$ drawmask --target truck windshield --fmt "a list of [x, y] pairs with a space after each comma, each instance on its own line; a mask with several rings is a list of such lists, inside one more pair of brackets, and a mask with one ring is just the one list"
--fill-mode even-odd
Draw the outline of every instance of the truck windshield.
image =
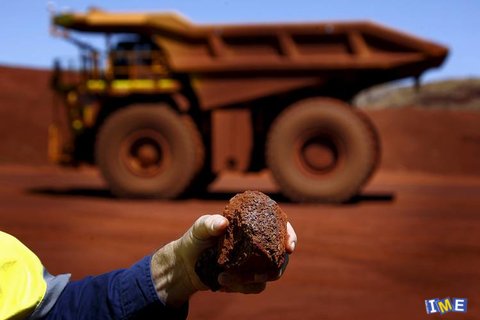
[[143, 78], [152, 76], [164, 72], [164, 56], [158, 46], [149, 37], [131, 36], [119, 36], [114, 39], [109, 51], [111, 70], [115, 78], [127, 79], [128, 78]]

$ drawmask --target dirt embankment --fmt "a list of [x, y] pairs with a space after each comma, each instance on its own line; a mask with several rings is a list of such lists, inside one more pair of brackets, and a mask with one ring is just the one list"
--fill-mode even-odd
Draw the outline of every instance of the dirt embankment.
[[382, 169], [419, 171], [443, 174], [455, 174], [480, 175], [480, 111], [471, 110], [437, 109], [427, 109], [416, 107], [381, 109], [366, 111], [379, 131], [382, 143]]
[[383, 84], [369, 89], [361, 93], [356, 97], [355, 101], [357, 105], [368, 108], [396, 108], [408, 106], [421, 106], [422, 108], [437, 109], [473, 109], [480, 110], [480, 78], [473, 78], [454, 79], [438, 81], [422, 84], [418, 87], [414, 85], [410, 86], [404, 86], [397, 84]]
[[0, 163], [13, 163], [42, 164], [48, 162], [46, 153], [47, 147], [48, 124], [50, 124], [52, 96], [49, 90], [49, 71], [6, 67], [0, 65]]
[[[480, 111], [471, 108], [465, 109], [458, 104], [458, 108], [423, 108], [413, 107], [365, 109], [379, 130], [383, 148], [381, 169], [422, 171], [444, 174], [469, 174], [480, 175]], [[48, 125], [52, 116], [53, 97], [49, 89], [49, 71], [0, 66], [0, 147], [0, 163], [41, 164], [47, 163], [47, 143]]]

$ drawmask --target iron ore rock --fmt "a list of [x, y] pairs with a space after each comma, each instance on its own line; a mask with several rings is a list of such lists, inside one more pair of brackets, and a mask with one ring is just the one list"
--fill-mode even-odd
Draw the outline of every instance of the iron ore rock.
[[219, 238], [218, 245], [204, 251], [197, 261], [195, 270], [204, 284], [214, 291], [221, 289], [217, 279], [220, 273], [226, 271], [242, 274], [268, 274], [274, 277], [281, 269], [287, 258], [285, 247], [287, 232], [286, 227], [288, 218], [275, 201], [260, 191], [247, 191], [234, 196], [229, 202], [222, 213], [230, 222], [224, 235]]

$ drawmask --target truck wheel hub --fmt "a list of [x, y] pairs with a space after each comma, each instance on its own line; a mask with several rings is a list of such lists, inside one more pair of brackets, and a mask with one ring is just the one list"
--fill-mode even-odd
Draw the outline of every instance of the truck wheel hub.
[[148, 167], [153, 165], [157, 165], [161, 159], [160, 150], [154, 145], [148, 143], [144, 143], [146, 144], [141, 145], [136, 152], [136, 155], [142, 167]]
[[127, 169], [134, 174], [143, 177], [153, 177], [159, 174], [164, 169], [166, 161], [168, 161], [168, 146], [165, 142], [163, 137], [158, 133], [152, 130], [144, 130], [146, 131], [137, 132], [132, 134], [123, 141], [121, 151], [121, 158]]
[[303, 165], [306, 169], [315, 173], [325, 173], [333, 170], [336, 166], [338, 159], [338, 152], [336, 147], [333, 142], [329, 139], [319, 136], [307, 139], [301, 146], [300, 151], [300, 159]]

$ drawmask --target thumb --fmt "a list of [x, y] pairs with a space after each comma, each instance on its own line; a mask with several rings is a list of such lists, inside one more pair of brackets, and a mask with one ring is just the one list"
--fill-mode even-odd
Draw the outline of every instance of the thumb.
[[225, 230], [228, 225], [228, 220], [224, 217], [220, 215], [216, 214], [217, 215], [205, 215], [198, 218], [192, 227], [191, 232], [194, 239], [202, 242], [210, 240], [212, 237], [216, 237], [222, 234]]
[[224, 233], [228, 225], [228, 221], [225, 217], [218, 215], [205, 215], [198, 218], [192, 226], [180, 240], [176, 242], [176, 249], [183, 261], [185, 269], [192, 284], [197, 290], [205, 290], [206, 288], [204, 284], [199, 280], [194, 270], [196, 261], [201, 253], [206, 249], [214, 245], [217, 240], [217, 237]]
[[202, 251], [215, 244], [217, 237], [223, 234], [228, 224], [228, 220], [222, 216], [217, 214], [215, 215], [205, 215], [198, 218], [192, 226], [180, 240], [180, 251], [184, 258], [190, 261], [189, 262], [194, 264], [198, 256]]

